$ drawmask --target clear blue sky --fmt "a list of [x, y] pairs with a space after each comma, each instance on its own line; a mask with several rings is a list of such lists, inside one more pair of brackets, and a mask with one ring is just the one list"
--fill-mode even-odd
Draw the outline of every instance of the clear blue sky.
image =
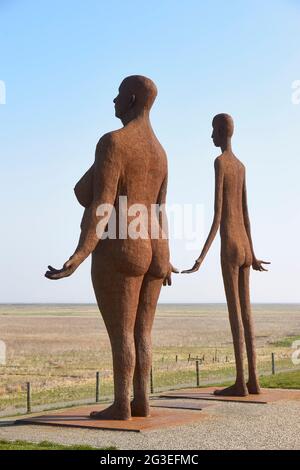
[[[246, 164], [253, 237], [257, 256], [272, 260], [270, 273], [252, 273], [252, 300], [258, 302], [300, 302], [299, 289], [300, 270], [299, 241], [300, 107], [291, 103], [291, 83], [300, 78], [299, 50], [300, 38], [300, 0], [228, 0], [205, 1], [193, 0], [112, 1], [44, 0], [0, 0], [0, 79], [6, 83], [6, 105], [0, 105], [0, 137], [1, 163], [0, 302], [93, 302], [94, 298], [89, 276], [90, 262], [86, 261], [71, 278], [55, 283], [42, 277], [48, 263], [59, 266], [72, 254], [77, 242], [82, 211], [73, 194], [73, 185], [92, 162], [96, 142], [103, 133], [121, 126], [114, 116], [112, 101], [122, 78], [131, 74], [143, 74], [152, 78], [158, 86], [159, 95], [152, 113], [152, 125], [168, 154], [170, 175], [168, 203], [203, 203], [205, 210], [205, 233], [210, 229], [213, 205], [213, 161], [218, 152], [211, 143], [211, 119], [217, 112], [231, 113], [236, 121], [236, 132], [233, 140], [235, 153]], [[219, 242], [217, 238], [201, 270], [193, 276], [176, 276], [173, 288], [164, 289], [160, 299], [165, 302], [223, 302], [224, 296], [219, 261]], [[187, 251], [184, 242], [172, 242], [172, 261], [180, 268], [189, 268], [201, 250]]]

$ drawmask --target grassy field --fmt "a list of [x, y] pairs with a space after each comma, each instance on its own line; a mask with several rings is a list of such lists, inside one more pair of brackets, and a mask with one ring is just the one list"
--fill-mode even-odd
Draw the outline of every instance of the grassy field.
[[113, 447], [100, 449], [89, 446], [83, 445], [78, 445], [66, 446], [46, 441], [43, 441], [39, 443], [36, 443], [19, 440], [13, 441], [0, 440], [0, 451], [3, 450], [114, 450], [117, 448]]
[[[262, 388], [270, 388], [293, 389], [300, 389], [300, 369], [294, 371], [288, 372], [279, 372], [274, 375], [265, 376], [261, 376], [260, 380], [260, 384]], [[225, 381], [216, 385], [220, 386], [228, 386], [231, 382]]]
[[[26, 405], [26, 382], [31, 381], [33, 405], [80, 401], [95, 396], [95, 373], [98, 369], [101, 374], [100, 397], [110, 396], [113, 391], [111, 353], [107, 334], [99, 312], [95, 305], [0, 305], [0, 339], [6, 342], [7, 350], [7, 361], [5, 366], [0, 366], [0, 411], [17, 411]], [[222, 382], [233, 376], [235, 370], [230, 329], [225, 305], [219, 304], [201, 305], [159, 305], [153, 331], [153, 343], [154, 349], [153, 366], [154, 388], [158, 390], [188, 385], [196, 384], [195, 361], [197, 356], [200, 361], [200, 382]], [[293, 341], [300, 339], [300, 305], [280, 305], [254, 305], [253, 310], [256, 326], [258, 363], [260, 374], [271, 372], [271, 352], [275, 353], [277, 371], [294, 368], [291, 359]]]
[[286, 373], [279, 373], [275, 375], [267, 377], [261, 377], [261, 387], [272, 388], [295, 389], [300, 389], [300, 370], [296, 370], [298, 371], [294, 371]]

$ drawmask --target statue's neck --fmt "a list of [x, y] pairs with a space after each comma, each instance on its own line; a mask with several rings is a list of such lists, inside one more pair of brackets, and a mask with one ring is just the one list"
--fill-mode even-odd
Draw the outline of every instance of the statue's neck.
[[128, 113], [123, 117], [121, 119], [123, 126], [125, 126], [131, 122], [134, 121], [138, 124], [149, 125], [151, 125], [150, 122], [149, 112], [144, 110], [141, 112], [130, 112]]
[[228, 152], [232, 152], [232, 147], [231, 138], [227, 138], [221, 145], [221, 149], [223, 153], [227, 151]]

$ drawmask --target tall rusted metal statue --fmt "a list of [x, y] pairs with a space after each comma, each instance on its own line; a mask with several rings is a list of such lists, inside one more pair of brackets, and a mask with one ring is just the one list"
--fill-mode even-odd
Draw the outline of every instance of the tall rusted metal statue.
[[[251, 234], [247, 203], [245, 168], [233, 153], [231, 143], [234, 127], [233, 119], [227, 114], [218, 114], [213, 120], [213, 129], [212, 138], [215, 146], [221, 147], [222, 153], [215, 161], [215, 211], [212, 226], [205, 244], [199, 257], [196, 261], [192, 269], [183, 271], [183, 273], [192, 273], [198, 271], [220, 227], [221, 243], [221, 264], [230, 322], [233, 339], [236, 365], [236, 379], [235, 384], [225, 389], [216, 391], [217, 395], [234, 396], [245, 396], [249, 393], [254, 394], [260, 394], [260, 389], [256, 366], [255, 336], [250, 300], [249, 286], [250, 266], [259, 271], [266, 271], [262, 264], [270, 264], [257, 259], [254, 252]], [[244, 376], [243, 357], [244, 341], [245, 341], [248, 360], [249, 377], [247, 384]]]
[[[161, 205], [165, 203], [167, 187], [167, 160], [165, 152], [156, 137], [150, 124], [149, 113], [157, 94], [156, 86], [149, 78], [135, 75], [128, 77], [121, 83], [118, 96], [114, 99], [116, 116], [121, 119], [124, 127], [104, 135], [96, 147], [95, 162], [75, 186], [75, 193], [78, 200], [85, 208], [81, 226], [81, 235], [75, 252], [59, 271], [49, 266], [45, 276], [51, 279], [60, 279], [70, 275], [92, 253], [92, 280], [96, 298], [108, 332], [112, 348], [115, 396], [113, 404], [105, 410], [90, 414], [93, 419], [111, 419], [126, 420], [134, 416], [149, 416], [148, 388], [152, 356], [151, 331], [156, 307], [162, 284], [170, 284], [172, 267], [169, 261], [169, 249], [167, 237], [162, 234], [163, 229], [160, 214], [156, 215], [160, 233], [158, 237], [152, 237], [150, 225], [153, 221], [152, 205]], [[102, 237], [109, 219], [104, 223], [100, 216], [111, 207], [115, 210], [116, 230], [116, 238]], [[133, 237], [128, 233], [134, 221], [136, 205], [147, 210], [145, 216], [139, 219], [141, 236]], [[125, 197], [128, 211], [121, 204]], [[134, 399], [130, 401], [132, 383]]]

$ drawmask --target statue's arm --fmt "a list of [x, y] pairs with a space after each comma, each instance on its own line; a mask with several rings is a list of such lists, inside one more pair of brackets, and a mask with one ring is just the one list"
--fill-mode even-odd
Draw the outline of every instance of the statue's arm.
[[93, 197], [93, 191], [94, 169], [94, 164], [93, 164], [77, 183], [74, 188], [74, 190], [76, 197], [78, 201], [82, 206], [86, 208], [92, 203]]
[[189, 273], [196, 272], [199, 268], [202, 263], [214, 240], [219, 228], [221, 220], [223, 200], [223, 189], [224, 173], [221, 161], [217, 158], [214, 165], [215, 169], [215, 193], [214, 212], [214, 216], [210, 231], [206, 241], [200, 255], [197, 259], [193, 267], [189, 270], [181, 271], [184, 273]]
[[167, 189], [168, 181], [168, 174], [166, 173], [159, 192], [157, 200], [157, 204], [159, 205], [159, 223], [160, 229], [163, 233], [163, 237], [168, 238], [168, 223], [165, 204], [166, 204]]
[[223, 200], [223, 185], [224, 175], [222, 165], [219, 159], [215, 159], [215, 193], [214, 212], [214, 216], [211, 228], [201, 253], [197, 261], [202, 262], [210, 248], [213, 241], [214, 240], [219, 228], [221, 220]]
[[[92, 203], [85, 209], [81, 225], [81, 233], [78, 244], [74, 254], [84, 260], [96, 247], [103, 234], [108, 219], [110, 214], [113, 209], [117, 191], [120, 172], [120, 165], [111, 134], [106, 134], [100, 141], [97, 146], [94, 167], [93, 190], [93, 196]], [[102, 215], [100, 215], [101, 211], [102, 206]], [[105, 223], [101, 223], [104, 219]]]
[[[158, 203], [160, 207], [159, 214], [159, 222], [160, 232], [159, 236], [164, 238], [168, 240], [169, 237], [168, 232], [168, 222], [166, 210], [166, 200], [167, 192], [168, 178], [168, 174], [166, 173], [165, 177], [162, 183], [157, 200], [157, 205]], [[179, 273], [178, 269], [173, 266], [170, 261], [168, 271], [163, 281], [163, 286], [172, 286], [172, 273]]]
[[243, 189], [242, 203], [243, 209], [243, 216], [245, 229], [247, 234], [250, 246], [253, 259], [256, 259], [255, 255], [254, 250], [251, 233], [251, 227], [249, 214], [248, 210], [247, 193], [246, 182], [246, 178], [244, 174]]
[[[120, 172], [120, 166], [117, 153], [115, 150], [112, 138], [110, 134], [105, 134], [100, 140], [97, 146], [94, 167], [93, 190], [93, 198], [91, 204], [85, 209], [81, 225], [81, 232], [78, 244], [74, 253], [64, 265], [62, 269], [58, 269], [48, 266], [48, 270], [45, 275], [48, 279], [60, 279], [71, 275], [96, 247], [105, 229], [106, 223], [113, 209], [117, 191]], [[104, 207], [103, 216], [99, 215], [99, 207]]]
[[254, 270], [261, 271], [268, 271], [261, 265], [266, 264], [270, 264], [270, 262], [266, 262], [261, 260], [258, 260], [255, 255], [254, 250], [251, 233], [251, 227], [249, 214], [248, 209], [247, 195], [246, 182], [246, 178], [244, 174], [243, 191], [243, 212], [244, 224], [251, 250], [252, 256], [252, 266]]

